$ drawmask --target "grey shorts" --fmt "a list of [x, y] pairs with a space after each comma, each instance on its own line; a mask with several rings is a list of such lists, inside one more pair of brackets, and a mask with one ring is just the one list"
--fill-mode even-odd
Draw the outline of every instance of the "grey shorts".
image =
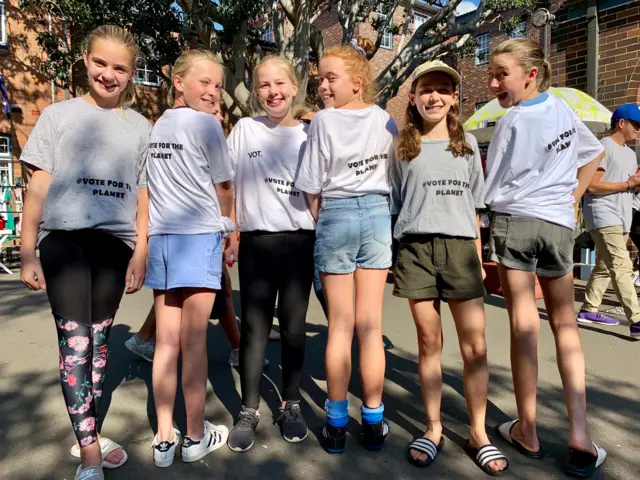
[[535, 271], [539, 276], [555, 278], [562, 277], [573, 271], [573, 254], [574, 240], [573, 231], [566, 227], [539, 219], [499, 213], [495, 213], [491, 225], [491, 260], [505, 267], [517, 270], [530, 271]]

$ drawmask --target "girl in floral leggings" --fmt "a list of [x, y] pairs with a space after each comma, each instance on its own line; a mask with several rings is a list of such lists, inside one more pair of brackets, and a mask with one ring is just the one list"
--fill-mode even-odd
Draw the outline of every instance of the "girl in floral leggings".
[[138, 50], [131, 34], [116, 26], [104, 26], [97, 29], [90, 35], [84, 57], [90, 90], [85, 96], [54, 104], [44, 109], [22, 152], [21, 161], [33, 172], [24, 208], [21, 253], [21, 279], [31, 290], [46, 290], [57, 329], [62, 387], [67, 409], [78, 444], [70, 453], [82, 459], [74, 480], [103, 480], [103, 468], [117, 468], [126, 462], [127, 455], [119, 444], [98, 436], [98, 401], [102, 395], [107, 361], [107, 340], [124, 291], [132, 293], [140, 289], [145, 277], [147, 244], [148, 200], [146, 185], [146, 159], [151, 128], [148, 121], [129, 107], [135, 101], [135, 91], [132, 83]]

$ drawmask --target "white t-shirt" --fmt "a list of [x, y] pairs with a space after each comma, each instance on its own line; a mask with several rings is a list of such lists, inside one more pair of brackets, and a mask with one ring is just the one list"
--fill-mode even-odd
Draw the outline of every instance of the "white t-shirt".
[[388, 163], [393, 154], [393, 143], [397, 130], [396, 124], [386, 111], [375, 105], [361, 110], [350, 110], [329, 108], [316, 114], [310, 125], [309, 137], [296, 182], [298, 188], [308, 193], [317, 194], [321, 193], [324, 198], [346, 198], [370, 194], [388, 194], [390, 190], [388, 176]]
[[575, 225], [574, 202], [573, 192], [578, 185], [577, 170], [597, 157], [603, 150], [602, 145], [570, 108], [565, 101], [547, 93], [543, 93], [537, 98], [521, 103], [509, 111], [499, 122], [496, 128], [488, 151], [485, 186], [485, 198], [487, 206], [493, 211], [527, 217], [533, 217], [573, 229]]
[[[630, 191], [605, 194], [584, 194], [584, 212], [585, 226], [588, 231], [614, 226], [621, 225], [624, 232], [629, 232], [632, 223], [634, 194]], [[627, 181], [638, 169], [636, 154], [631, 148], [617, 144], [610, 136], [601, 140], [605, 150], [605, 155], [600, 164], [600, 169], [604, 171], [601, 181], [614, 183]]]
[[199, 234], [220, 232], [224, 229], [220, 213], [220, 208], [214, 184], [232, 180], [232, 171], [227, 146], [219, 121], [211, 115], [188, 108], [167, 109], [152, 129], [147, 165], [148, 171], [148, 187], [150, 199], [149, 212], [149, 236], [163, 234]]
[[234, 127], [227, 140], [232, 164], [234, 169], [237, 223], [241, 232], [260, 230], [273, 232], [303, 230], [315, 230], [315, 223], [309, 209], [305, 194], [294, 185], [295, 175], [302, 159], [307, 138], [306, 124], [293, 127], [277, 126], [263, 116], [254, 118], [243, 118]]

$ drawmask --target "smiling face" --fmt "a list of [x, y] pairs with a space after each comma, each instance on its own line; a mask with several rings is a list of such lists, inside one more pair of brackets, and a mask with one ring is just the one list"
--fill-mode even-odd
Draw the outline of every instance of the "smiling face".
[[359, 99], [359, 93], [362, 89], [362, 80], [357, 76], [353, 79], [351, 74], [347, 71], [343, 60], [335, 56], [326, 56], [320, 61], [319, 72], [319, 78], [318, 93], [326, 108], [339, 108], [350, 102]]
[[85, 53], [84, 62], [87, 68], [89, 87], [93, 93], [106, 104], [114, 107], [118, 105], [122, 93], [132, 79], [135, 71], [133, 54], [125, 45], [117, 41], [105, 39], [96, 39], [92, 43], [90, 52]]
[[256, 81], [255, 94], [258, 101], [267, 114], [268, 118], [273, 121], [279, 121], [290, 115], [293, 102], [297, 94], [297, 87], [286, 68], [277, 61], [268, 61], [261, 66], [256, 74]]
[[512, 54], [501, 54], [490, 57], [489, 66], [489, 79], [488, 77], [489, 88], [498, 100], [501, 108], [509, 108], [517, 104], [534, 96], [538, 93], [536, 83], [537, 81], [538, 69], [534, 67], [528, 72], [523, 69], [517, 57]]
[[174, 85], [176, 92], [176, 101], [175, 106], [185, 105], [198, 111], [209, 113], [213, 110], [214, 104], [220, 102], [220, 96], [223, 84], [223, 70], [219, 64], [210, 60], [204, 59], [194, 60], [193, 63], [183, 75], [176, 75], [174, 78]]
[[416, 106], [418, 112], [426, 124], [435, 125], [446, 119], [446, 117], [453, 105], [457, 102], [459, 94], [455, 89], [454, 83], [451, 77], [445, 73], [435, 72], [421, 76], [417, 81], [415, 88], [415, 93], [409, 93], [409, 99], [411, 104]]

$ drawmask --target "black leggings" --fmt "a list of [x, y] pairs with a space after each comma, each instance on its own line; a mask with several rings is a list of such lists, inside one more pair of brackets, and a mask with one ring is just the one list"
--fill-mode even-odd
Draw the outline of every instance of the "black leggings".
[[125, 286], [125, 275], [132, 251], [124, 242], [109, 234], [96, 230], [79, 230], [75, 231], [52, 231], [40, 243], [40, 257], [47, 287], [47, 292], [58, 332], [59, 364], [62, 388], [68, 412], [80, 447], [85, 447], [97, 441], [98, 423], [98, 401], [102, 394], [107, 362], [107, 341]]
[[277, 233], [261, 232], [246, 232], [241, 235], [239, 258], [239, 275], [241, 298], [241, 313], [240, 370], [243, 405], [249, 408], [259, 409], [259, 392], [269, 334], [273, 323], [274, 303], [278, 298], [278, 317], [281, 333], [283, 400], [299, 401], [300, 397], [299, 386], [305, 353], [306, 331], [306, 317], [314, 271], [313, 254], [315, 236], [313, 231], [298, 231]]

